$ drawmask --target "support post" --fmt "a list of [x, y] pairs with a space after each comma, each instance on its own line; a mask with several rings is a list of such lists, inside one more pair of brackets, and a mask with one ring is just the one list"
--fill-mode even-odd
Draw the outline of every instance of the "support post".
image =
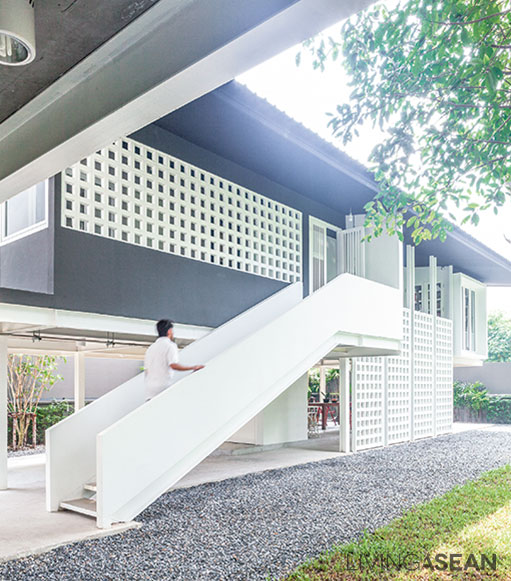
[[0, 340], [0, 490], [6, 490], [8, 485], [7, 466], [7, 422], [8, 424], [7, 407], [8, 377], [8, 350], [6, 337], [1, 337]]
[[340, 452], [351, 452], [350, 429], [350, 394], [349, 361], [346, 357], [339, 360], [339, 397], [340, 401], [339, 418], [339, 428]]
[[319, 401], [323, 403], [326, 393], [326, 371], [325, 367], [321, 361], [320, 366], [320, 375], [319, 396]]
[[74, 356], [74, 409], [76, 413], [85, 406], [85, 354], [77, 351]]
[[351, 419], [351, 452], [357, 452], [357, 404], [358, 406], [357, 397], [357, 380], [356, 365], [353, 359], [350, 359], [350, 368], [351, 376], [350, 374], [351, 386], [351, 407], [350, 405], [351, 413], [350, 412]]

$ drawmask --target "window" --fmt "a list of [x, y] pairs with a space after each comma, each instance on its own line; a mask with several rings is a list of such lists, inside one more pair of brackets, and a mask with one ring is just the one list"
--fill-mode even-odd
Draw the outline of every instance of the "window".
[[436, 316], [442, 317], [443, 307], [443, 294], [442, 283], [437, 282], [436, 289], [436, 297], [432, 306], [431, 300], [431, 289], [429, 283], [425, 284], [426, 283], [415, 285], [414, 301], [415, 311], [433, 314], [433, 307], [436, 309]]
[[463, 323], [463, 349], [470, 351], [476, 351], [475, 336], [476, 329], [475, 316], [475, 291], [462, 286]]
[[422, 311], [423, 309], [423, 300], [422, 289], [422, 285], [416, 285], [415, 288], [414, 302], [415, 304], [415, 311]]
[[7, 243], [28, 235], [47, 227], [47, 201], [48, 197], [47, 190], [47, 182], [43, 182], [30, 188], [8, 200], [1, 205], [1, 220], [2, 224], [1, 235], [1, 243]]

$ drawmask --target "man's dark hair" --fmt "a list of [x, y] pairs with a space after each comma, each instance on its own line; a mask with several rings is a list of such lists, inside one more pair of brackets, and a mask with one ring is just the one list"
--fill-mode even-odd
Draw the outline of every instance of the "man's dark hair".
[[169, 330], [169, 329], [173, 328], [173, 321], [168, 319], [163, 319], [159, 321], [158, 321], [156, 325], [157, 330], [159, 338], [160, 337], [166, 337]]

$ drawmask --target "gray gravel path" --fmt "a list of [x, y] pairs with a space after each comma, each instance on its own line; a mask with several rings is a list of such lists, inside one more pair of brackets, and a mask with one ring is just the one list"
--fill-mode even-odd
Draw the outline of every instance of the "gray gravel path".
[[8, 450], [8, 457], [16, 457], [25, 456], [44, 453], [45, 451], [45, 445], [38, 445], [34, 448], [27, 448], [16, 450]]
[[511, 433], [482, 431], [446, 436], [330, 460], [256, 474], [167, 493], [139, 516], [143, 528], [111, 537], [61, 547], [43, 555], [18, 560], [0, 565], [0, 578], [10, 581], [53, 580], [85, 581], [128, 580], [240, 580], [244, 581], [266, 579], [268, 574], [279, 577], [305, 560], [337, 544], [356, 538], [365, 528], [372, 530], [399, 516], [407, 508], [442, 494], [454, 486], [476, 478], [483, 472], [511, 462]]

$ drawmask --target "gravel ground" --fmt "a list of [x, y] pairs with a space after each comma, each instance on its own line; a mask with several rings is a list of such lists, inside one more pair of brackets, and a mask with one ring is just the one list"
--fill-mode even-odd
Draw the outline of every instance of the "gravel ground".
[[405, 509], [444, 493], [454, 486], [476, 478], [483, 472], [511, 462], [511, 433], [479, 431], [440, 437], [339, 458], [251, 475], [167, 493], [139, 516], [142, 528], [114, 536], [61, 547], [45, 554], [0, 564], [0, 579], [9, 581], [54, 580], [84, 581], [129, 580], [256, 580], [281, 576], [305, 560], [332, 546], [358, 537], [365, 528], [372, 530], [399, 516]]
[[8, 450], [8, 457], [15, 457], [31, 455], [36, 454], [40, 454], [45, 452], [45, 445], [39, 445], [34, 448], [28, 448], [16, 450]]

